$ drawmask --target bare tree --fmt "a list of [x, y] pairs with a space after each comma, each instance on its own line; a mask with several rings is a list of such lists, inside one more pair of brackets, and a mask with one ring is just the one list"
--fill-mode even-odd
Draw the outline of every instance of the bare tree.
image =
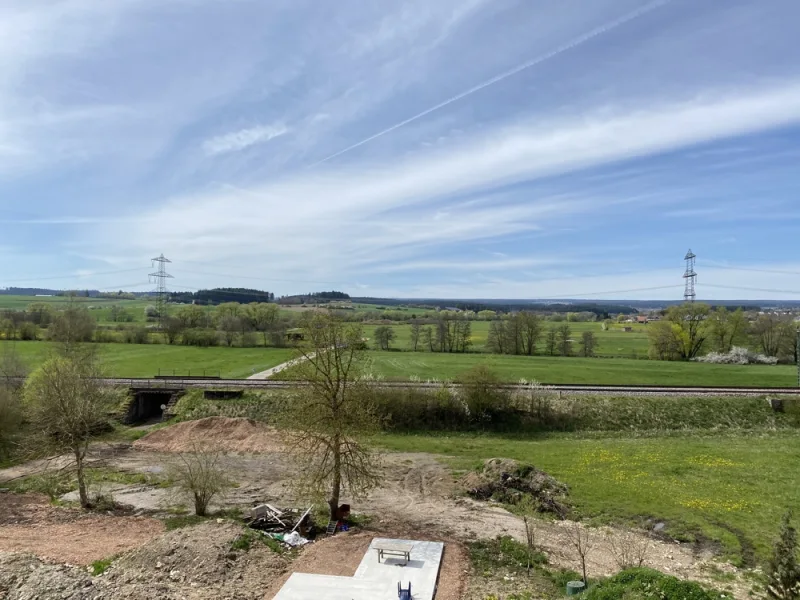
[[435, 342], [433, 334], [433, 330], [431, 326], [426, 326], [421, 331], [421, 343], [426, 346], [427, 346], [430, 352], [434, 351], [435, 345], [434, 347]]
[[192, 499], [196, 516], [206, 516], [210, 502], [234, 484], [226, 475], [226, 469], [223, 463], [223, 454], [209, 447], [201, 445], [194, 445], [190, 451], [178, 454], [174, 461], [168, 468], [168, 473], [170, 478], [181, 492]]
[[517, 315], [520, 322], [522, 352], [527, 355], [531, 355], [535, 354], [537, 345], [542, 335], [543, 329], [542, 319], [534, 313], [529, 311], [522, 311]]
[[96, 327], [96, 322], [86, 307], [79, 306], [73, 299], [66, 308], [56, 314], [48, 329], [48, 335], [51, 340], [62, 343], [68, 352], [74, 345], [91, 341]]
[[568, 536], [569, 542], [576, 554], [581, 566], [583, 583], [587, 585], [587, 558], [593, 549], [594, 545], [593, 537], [589, 529], [576, 522], [572, 522], [568, 529]]
[[307, 497], [327, 499], [331, 519], [337, 519], [340, 496], [346, 490], [357, 498], [380, 483], [380, 463], [368, 443], [369, 437], [379, 431], [381, 423], [372, 404], [367, 384], [363, 376], [366, 357], [360, 324], [346, 324], [331, 314], [315, 311], [303, 314], [302, 323], [306, 342], [300, 349], [302, 358], [297, 367], [299, 377], [308, 382], [308, 386], [298, 389], [285, 407], [283, 417], [286, 426], [288, 445], [300, 465], [299, 491]]
[[0, 383], [0, 459], [6, 458], [13, 453], [22, 423], [22, 406], [18, 392], [14, 387]]
[[[240, 318], [234, 316], [226, 315], [221, 317], [219, 323], [219, 329], [228, 347], [232, 346], [236, 339], [236, 337], [241, 328]], [[235, 303], [227, 303], [231, 305]]]
[[609, 552], [612, 555], [620, 570], [643, 566], [652, 547], [652, 541], [644, 532], [640, 533], [628, 528], [621, 528], [609, 533], [606, 539]]
[[115, 390], [103, 387], [96, 379], [100, 374], [90, 354], [73, 353], [66, 356], [56, 357], [47, 361], [31, 374], [24, 388], [24, 396], [32, 434], [29, 438], [33, 450], [44, 453], [68, 451], [73, 455], [77, 476], [80, 502], [83, 507], [90, 506], [85, 475], [84, 462], [91, 438], [108, 426], [110, 415], [119, 400], [119, 395]]

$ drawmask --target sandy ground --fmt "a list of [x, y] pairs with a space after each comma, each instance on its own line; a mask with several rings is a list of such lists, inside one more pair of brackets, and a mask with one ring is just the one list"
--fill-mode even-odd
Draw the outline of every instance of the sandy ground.
[[51, 506], [46, 497], [33, 494], [20, 495], [5, 493], [0, 495], [0, 551], [15, 552], [30, 552], [49, 560], [76, 565], [84, 565], [141, 546], [162, 533], [165, 527], [159, 520], [147, 517], [124, 517], [90, 513], [77, 510]]
[[[355, 511], [375, 517], [371, 527], [381, 534], [407, 538], [448, 540], [444, 570], [463, 585], [467, 562], [464, 543], [477, 538], [493, 538], [499, 535], [510, 535], [524, 543], [525, 538], [524, 526], [520, 518], [493, 504], [473, 501], [463, 496], [451, 472], [432, 455], [408, 453], [384, 456], [384, 484], [363, 501], [349, 500]], [[268, 443], [273, 450], [257, 454], [225, 455], [226, 472], [239, 484], [220, 502], [225, 506], [245, 509], [264, 501], [279, 505], [299, 505], [290, 485], [295, 471], [289, 457], [280, 450], [280, 441], [274, 432], [266, 434], [262, 431], [260, 435], [274, 435]], [[710, 553], [697, 552], [689, 545], [653, 541], [645, 565], [674, 575], [718, 586], [709, 576], [710, 566], [728, 573], [738, 573], [731, 565], [716, 562]], [[346, 574], [358, 564], [371, 535], [335, 536], [336, 543], [326, 541], [312, 544], [293, 565], [292, 570], [330, 574]], [[536, 544], [549, 555], [550, 565], [577, 570], [579, 563], [569, 541], [574, 523], [545, 520], [536, 520], [535, 527]], [[106, 447], [93, 449], [91, 459], [124, 471], [154, 473], [170, 461], [170, 454], [142, 450], [128, 445], [117, 445], [111, 451]], [[591, 529], [596, 548], [588, 557], [588, 571], [594, 576], [614, 574], [618, 568], [608, 548], [608, 538], [619, 535], [617, 531]], [[115, 491], [115, 497], [142, 509], [157, 510], [171, 500], [163, 489], [145, 486], [131, 486]], [[737, 597], [746, 598], [749, 585], [737, 574], [737, 580], [732, 586]], [[463, 589], [459, 589], [436, 598], [463, 598]], [[176, 430], [174, 434], [188, 444], [184, 431]], [[0, 524], [0, 539], [4, 538], [8, 525]], [[9, 473], [0, 471], [0, 481]], [[26, 468], [16, 468], [13, 472], [18, 474]], [[171, 427], [153, 433], [169, 432]], [[140, 448], [148, 445], [137, 443]]]

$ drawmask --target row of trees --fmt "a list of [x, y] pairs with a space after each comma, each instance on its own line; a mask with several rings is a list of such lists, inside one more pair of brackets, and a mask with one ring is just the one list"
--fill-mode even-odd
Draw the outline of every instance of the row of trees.
[[797, 325], [791, 317], [772, 313], [761, 314], [751, 322], [741, 308], [731, 312], [724, 307], [715, 308], [703, 303], [686, 303], [668, 308], [664, 321], [648, 324], [649, 354], [651, 358], [661, 360], [690, 360], [710, 351], [726, 354], [736, 347], [749, 346], [766, 355], [785, 361], [796, 361], [796, 335]]

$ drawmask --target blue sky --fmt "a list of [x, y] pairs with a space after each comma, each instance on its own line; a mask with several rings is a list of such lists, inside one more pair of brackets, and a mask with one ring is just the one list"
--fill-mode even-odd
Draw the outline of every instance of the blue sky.
[[0, 13], [0, 285], [146, 289], [151, 257], [163, 253], [172, 260], [173, 290], [221, 285], [257, 287], [281, 294], [335, 288], [361, 296], [507, 298], [512, 297], [681, 298], [684, 253], [691, 247], [697, 254], [699, 298], [800, 298], [800, 38], [800, 5], [794, 0], [374, 0], [113, 0], [4, 0]]

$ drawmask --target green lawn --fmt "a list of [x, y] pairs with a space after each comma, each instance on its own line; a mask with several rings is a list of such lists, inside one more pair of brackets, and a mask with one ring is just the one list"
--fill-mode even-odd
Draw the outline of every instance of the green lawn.
[[[230, 378], [245, 378], [257, 372], [273, 367], [292, 358], [294, 352], [289, 349], [263, 348], [234, 348], [220, 347], [204, 348], [158, 344], [139, 345], [127, 344], [96, 344], [104, 368], [109, 376], [124, 377], [151, 377], [158, 374], [201, 375], [205, 374]], [[0, 353], [13, 347], [30, 369], [34, 368], [56, 350], [54, 344], [47, 342], [0, 342]]]
[[425, 380], [452, 380], [475, 365], [486, 365], [505, 381], [515, 382], [520, 379], [535, 380], [546, 383], [673, 385], [774, 387], [788, 387], [796, 385], [796, 368], [791, 365], [716, 365], [688, 362], [671, 362], [646, 360], [535, 356], [531, 357], [473, 353], [469, 354], [394, 352], [370, 351], [371, 371], [390, 380], [404, 380], [415, 377]]
[[800, 432], [788, 432], [757, 435], [737, 435], [661, 437], [634, 439], [584, 439], [564, 436], [522, 440], [494, 436], [456, 435], [448, 436], [414, 435], [384, 435], [379, 443], [392, 451], [428, 452], [447, 456], [454, 469], [471, 469], [490, 457], [505, 457], [531, 463], [569, 485], [571, 499], [580, 515], [603, 522], [635, 520], [640, 517], [664, 520], [671, 535], [686, 540], [706, 538], [722, 544], [723, 552], [741, 564], [752, 563], [752, 551], [759, 560], [766, 557], [782, 513], [789, 508], [800, 509]]

